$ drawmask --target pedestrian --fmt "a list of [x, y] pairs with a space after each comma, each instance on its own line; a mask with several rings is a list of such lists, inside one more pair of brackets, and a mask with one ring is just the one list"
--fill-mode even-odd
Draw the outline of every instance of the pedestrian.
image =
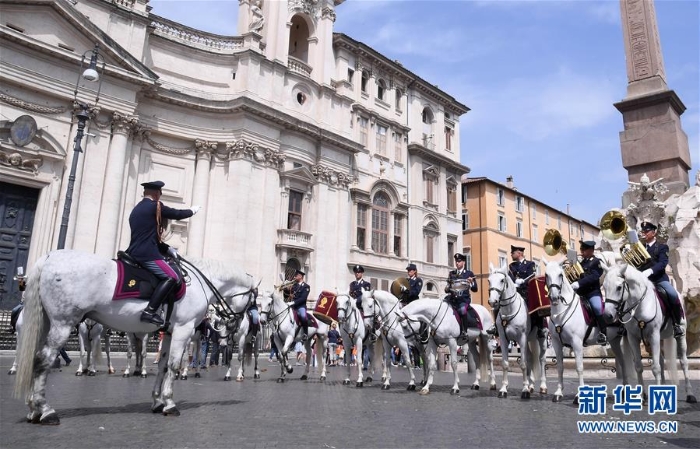
[[340, 339], [340, 335], [337, 329], [337, 325], [334, 321], [331, 325], [331, 328], [328, 332], [328, 345], [330, 358], [329, 359], [330, 361], [329, 366], [337, 366], [337, 354], [336, 354], [338, 343]]

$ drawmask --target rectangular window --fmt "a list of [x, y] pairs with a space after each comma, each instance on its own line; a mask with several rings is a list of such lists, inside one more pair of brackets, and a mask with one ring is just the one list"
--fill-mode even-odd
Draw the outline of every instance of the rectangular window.
[[367, 147], [368, 143], [368, 133], [369, 121], [367, 118], [363, 117], [359, 117], [360, 131], [360, 142], [363, 146]]
[[289, 195], [288, 218], [287, 229], [301, 231], [302, 207], [303, 193], [294, 190], [290, 190]]
[[434, 236], [430, 235], [426, 235], [426, 260], [429, 264], [434, 262]]
[[425, 201], [431, 204], [435, 204], [434, 197], [434, 181], [432, 177], [424, 175], [425, 193]]
[[468, 212], [462, 214], [462, 230], [465, 231], [469, 228], [469, 217]]
[[377, 253], [386, 254], [388, 253], [388, 211], [374, 208], [372, 210], [372, 250]]
[[532, 259], [532, 260], [535, 264], [536, 269], [535, 270], [536, 277], [540, 275], [541, 266], [540, 268], [540, 260], [535, 258]]
[[545, 210], [545, 225], [549, 226], [550, 223], [549, 218], [549, 211], [547, 210]]
[[380, 283], [381, 289], [381, 290], [386, 291], [390, 290], [389, 289], [389, 281], [386, 279], [381, 279]]
[[572, 222], [569, 219], [568, 224], [569, 229], [569, 233], [571, 236], [575, 236], [575, 230]]
[[519, 212], [523, 212], [524, 210], [524, 197], [518, 195], [517, 197], [516, 195], [516, 211]]
[[561, 231], [562, 228], [561, 217], [562, 216], [558, 216], [557, 219], [557, 225], [559, 230]]
[[349, 68], [348, 67], [347, 77], [347, 81], [351, 84], [353, 83], [354, 71], [353, 69]]
[[497, 191], [497, 205], [502, 206], [504, 206], [505, 202], [504, 190], [500, 188], [498, 188]]
[[461, 184], [461, 200], [462, 204], [465, 204], [468, 198], [468, 189], [467, 184], [463, 184], [465, 183]]
[[539, 241], [538, 236], [538, 226], [535, 224], [533, 224], [532, 227], [532, 241], [537, 242]]
[[468, 251], [466, 252], [465, 253], [466, 260], [465, 263], [465, 269], [472, 271], [472, 259], [471, 255], [469, 251]]
[[362, 204], [358, 204], [357, 209], [357, 239], [356, 244], [358, 248], [364, 250], [366, 246], [366, 238], [367, 216], [367, 205]]
[[393, 245], [394, 255], [401, 257], [402, 230], [402, 215], [394, 215], [394, 247]]
[[403, 135], [400, 133], [395, 133], [393, 134], [394, 138], [394, 142], [395, 158], [396, 162], [402, 162], [403, 148]]
[[581, 240], [585, 240], [585, 237], [584, 228], [582, 224], [580, 227], [580, 238]]
[[386, 144], [387, 134], [388, 128], [379, 124], [377, 127], [376, 140], [376, 147], [375, 151], [381, 155], [386, 156]]
[[452, 241], [448, 241], [447, 256], [448, 257], [447, 264], [450, 267], [454, 267], [454, 253], [455, 255], [454, 249], [455, 243]]
[[537, 215], [537, 211], [536, 204], [532, 204], [531, 207], [531, 215], [533, 220], [536, 219]]
[[447, 189], [447, 208], [449, 212], [456, 212], [457, 208], [457, 195], [456, 188], [453, 186], [448, 186]]
[[403, 95], [401, 90], [400, 89], [396, 89], [395, 92], [395, 108], [397, 111], [401, 111], [402, 107], [401, 106], [402, 97]]
[[499, 267], [503, 267], [507, 266], [507, 256], [505, 251], [503, 251], [499, 250], [498, 255], [498, 261]]
[[523, 224], [522, 220], [517, 220], [516, 223], [516, 236], [520, 238], [524, 237], [523, 236]]
[[451, 139], [453, 132], [452, 128], [446, 125], [445, 130], [445, 140], [446, 150], [450, 151], [452, 150]]
[[504, 215], [500, 214], [498, 216], [498, 220], [497, 227], [498, 225], [498, 230], [502, 232], [507, 232], [507, 227], [506, 218]]

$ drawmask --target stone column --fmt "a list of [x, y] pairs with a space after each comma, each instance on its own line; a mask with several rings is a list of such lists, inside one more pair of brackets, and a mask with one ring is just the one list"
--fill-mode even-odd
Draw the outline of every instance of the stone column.
[[110, 145], [106, 169], [97, 233], [97, 239], [95, 244], [96, 254], [114, 258], [119, 228], [118, 220], [121, 209], [122, 190], [124, 185], [124, 174], [127, 156], [128, 138], [131, 127], [138, 123], [138, 118], [127, 116], [114, 111], [112, 121], [112, 140]]
[[204, 207], [203, 213], [190, 219], [189, 226], [187, 249], [187, 254], [191, 256], [199, 257], [203, 256], [205, 230], [206, 230], [206, 218], [207, 212], [206, 208], [209, 189], [211, 162], [212, 152], [217, 149], [218, 143], [201, 140], [195, 140], [196, 158], [196, 162], [192, 202], [192, 205], [198, 205]]
[[[670, 194], [684, 192], [689, 186], [688, 172], [691, 166], [687, 136], [682, 129], [680, 118], [686, 108], [675, 92], [667, 87], [656, 17], [653, 0], [620, 0], [622, 24], [627, 65], [628, 85], [626, 98], [614, 106], [623, 114], [624, 130], [620, 134], [623, 167], [627, 168], [629, 181], [638, 182], [645, 172], [651, 180], [663, 178]], [[623, 197], [623, 206], [629, 205], [629, 200]]]

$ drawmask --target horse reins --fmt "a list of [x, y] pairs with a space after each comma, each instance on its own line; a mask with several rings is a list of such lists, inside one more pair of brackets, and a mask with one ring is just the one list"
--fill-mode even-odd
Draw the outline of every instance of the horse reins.
[[[502, 297], [505, 291], [505, 286], [501, 291], [494, 287], [489, 288], [489, 292], [496, 291], [499, 295], [499, 308], [502, 308], [511, 304], [516, 301], [517, 289], [515, 289], [514, 293], [509, 297], [505, 299]], [[517, 310], [511, 315], [503, 316], [501, 313], [501, 319], [502, 323], [506, 323], [502, 326], [505, 328], [508, 322], [513, 318], [518, 315], [522, 307], [523, 301], [521, 301]], [[506, 274], [498, 272], [504, 277], [504, 283], [506, 280]], [[513, 300], [505, 304], [504, 301], [508, 301], [512, 299]]]

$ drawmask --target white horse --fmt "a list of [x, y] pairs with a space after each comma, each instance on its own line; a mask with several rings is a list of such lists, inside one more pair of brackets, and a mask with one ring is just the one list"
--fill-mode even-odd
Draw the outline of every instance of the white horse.
[[131, 332], [126, 333], [127, 343], [127, 364], [121, 376], [126, 378], [131, 377], [131, 365], [132, 351], [135, 355], [135, 362], [133, 372], [134, 375], [140, 375], [141, 378], [147, 378], [148, 375], [146, 365], [148, 333], [136, 333]]
[[[236, 382], [242, 382], [245, 377], [245, 366], [254, 363], [254, 379], [260, 379], [260, 370], [258, 364], [259, 348], [257, 343], [258, 329], [254, 334], [251, 319], [244, 305], [243, 314], [240, 318], [240, 322], [235, 325], [232, 339], [238, 343], [238, 358], [239, 366], [236, 378]], [[231, 362], [234, 358], [230, 357], [225, 376], [224, 381], [231, 381]], [[229, 332], [216, 328], [218, 333]], [[225, 333], [221, 336], [227, 335]]]
[[17, 335], [16, 342], [16, 355], [12, 365], [7, 375], [15, 375], [17, 371], [18, 361], [18, 357], [20, 353], [20, 349], [19, 345], [21, 340], [20, 337], [23, 324], [23, 318], [24, 312], [23, 308], [19, 312], [15, 326], [15, 330]]
[[[290, 305], [285, 302], [280, 288], [276, 288], [271, 292], [267, 292], [260, 297], [260, 318], [262, 326], [268, 322], [273, 324], [272, 333], [279, 352], [279, 358], [281, 370], [281, 374], [277, 381], [279, 383], [284, 383], [287, 373], [291, 374], [294, 370], [288, 359], [288, 352], [293, 346], [296, 341], [301, 341], [301, 336], [297, 331], [297, 325]], [[327, 376], [326, 365], [324, 358], [327, 351], [329, 325], [315, 319], [318, 327], [308, 326], [309, 335], [304, 344], [306, 349], [306, 365], [304, 374], [301, 376], [301, 380], [307, 380], [311, 364], [312, 353], [311, 345], [315, 335], [319, 346], [316, 347], [317, 365], [321, 368], [320, 380], [324, 382]], [[312, 315], [308, 313], [307, 317], [311, 320]]]
[[537, 377], [541, 377], [539, 391], [542, 395], [547, 393], [545, 368], [546, 356], [546, 343], [544, 338], [538, 338], [536, 328], [532, 326], [525, 301], [518, 292], [514, 283], [511, 279], [505, 266], [497, 269], [490, 262], [489, 286], [489, 303], [491, 307], [500, 306], [499, 314], [496, 320], [496, 324], [500, 338], [502, 353], [502, 363], [503, 373], [502, 386], [498, 394], [498, 398], [507, 398], [509, 360], [508, 341], [515, 341], [521, 348], [520, 366], [523, 377], [523, 388], [521, 394], [521, 399], [530, 399]]
[[[128, 332], [150, 333], [157, 330], [157, 326], [139, 321], [141, 313], [147, 305], [147, 301], [130, 299], [114, 301], [113, 297], [118, 275], [116, 262], [96, 255], [70, 250], [58, 250], [40, 258], [31, 270], [25, 293], [25, 312], [15, 393], [16, 397], [26, 397], [29, 408], [28, 422], [59, 425], [59, 416], [46, 400], [45, 393], [49, 367], [68, 338], [72, 329], [86, 316], [112, 328]], [[173, 383], [175, 371], [180, 364], [184, 347], [193, 334], [195, 324], [204, 317], [209, 303], [216, 301], [217, 295], [212, 287], [225, 297], [244, 292], [254, 296], [255, 286], [243, 271], [219, 262], [200, 260], [188, 265], [191, 282], [184, 297], [174, 303], [163, 343], [162, 354], [152, 395], [153, 399], [151, 411], [168, 415], [180, 415], [173, 397]]]
[[[458, 343], [457, 339], [461, 333], [461, 327], [455, 315], [454, 309], [445, 300], [425, 299], [419, 299], [408, 304], [396, 313], [410, 321], [420, 321], [431, 327], [431, 337], [428, 342], [427, 359], [423, 361], [428, 365], [428, 380], [419, 393], [424, 395], [430, 393], [430, 387], [433, 382], [433, 377], [437, 364], [435, 358], [437, 351], [437, 346], [444, 344], [449, 348], [451, 365], [454, 376], [454, 383], [450, 394], [455, 395], [459, 393], [459, 378], [457, 370], [458, 358], [458, 347], [466, 344], [471, 341], [478, 341], [481, 358], [480, 368], [475, 385], [479, 382], [480, 373], [488, 369], [486, 362], [489, 358], [488, 335], [482, 329], [474, 328], [467, 328], [467, 340]], [[493, 323], [489, 310], [478, 304], [473, 304], [472, 308], [477, 312], [484, 328], [490, 327]], [[495, 385], [495, 378], [491, 380]]]
[[102, 361], [102, 337], [104, 333], [106, 347], [105, 348], [108, 359], [107, 362], [108, 373], [112, 375], [115, 371], [111, 363], [111, 351], [109, 339], [110, 337], [104, 330], [103, 325], [91, 319], [84, 319], [78, 326], [78, 339], [80, 351], [79, 362], [75, 376], [81, 376], [85, 374], [88, 376], [96, 376], [96, 365]]
[[[558, 379], [557, 388], [553, 397], [553, 402], [560, 402], [563, 397], [563, 347], [568, 346], [573, 350], [579, 382], [579, 386], [584, 386], [583, 371], [583, 347], [590, 344], [596, 344], [599, 329], [594, 327], [586, 340], [586, 333], [589, 326], [585, 320], [581, 299], [572, 288], [564, 273], [563, 266], [564, 262], [542, 260], [546, 263], [545, 274], [545, 280], [551, 305], [551, 316], [549, 320], [549, 329], [557, 361]], [[617, 326], [607, 326], [606, 335], [613, 351], [622, 375], [623, 384], [628, 385], [628, 373], [632, 366], [632, 361], [628, 350]], [[578, 404], [578, 392], [573, 402]]]
[[[638, 384], [644, 393], [643, 367], [640, 344], [643, 341], [650, 349], [652, 360], [652, 371], [656, 384], [664, 383], [661, 361], [661, 339], [666, 341], [664, 352], [669, 363], [673, 383], [677, 385], [677, 359], [679, 359], [685, 378], [685, 385], [688, 403], [697, 403], [688, 375], [687, 343], [685, 338], [674, 339], [672, 321], [669, 314], [665, 317], [661, 309], [654, 284], [633, 266], [622, 263], [608, 268], [603, 284], [606, 293], [605, 310], [605, 318], [610, 322], [618, 319], [624, 324], [627, 331], [627, 339], [632, 351]], [[680, 323], [685, 330], [686, 324], [685, 317]]]
[[[338, 294], [336, 298], [337, 310], [341, 336], [345, 348], [351, 349], [354, 345], [357, 349], [357, 374], [356, 387], [363, 387], [365, 381], [369, 383], [373, 381], [372, 376], [376, 364], [375, 353], [381, 351], [382, 340], [378, 338], [376, 342], [371, 342], [371, 337], [368, 332], [363, 319], [362, 314], [356, 305], [356, 300], [347, 294]], [[371, 368], [370, 373], [365, 380], [363, 377], [362, 371], [363, 362], [363, 344], [366, 346], [369, 353]], [[346, 364], [347, 375], [343, 382], [343, 385], [349, 385], [351, 374], [351, 363]]]

